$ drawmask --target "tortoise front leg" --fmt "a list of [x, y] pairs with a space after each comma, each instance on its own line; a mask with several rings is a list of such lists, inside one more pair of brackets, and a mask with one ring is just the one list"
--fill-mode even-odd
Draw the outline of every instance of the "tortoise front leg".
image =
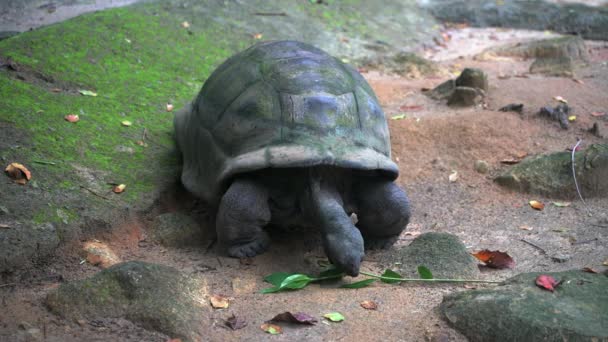
[[252, 257], [263, 252], [268, 248], [270, 241], [268, 235], [263, 229], [270, 221], [271, 215], [268, 203], [268, 191], [264, 186], [252, 180], [246, 179], [235, 179], [221, 200], [216, 221], [216, 229], [220, 245], [227, 249], [228, 255], [239, 258]]

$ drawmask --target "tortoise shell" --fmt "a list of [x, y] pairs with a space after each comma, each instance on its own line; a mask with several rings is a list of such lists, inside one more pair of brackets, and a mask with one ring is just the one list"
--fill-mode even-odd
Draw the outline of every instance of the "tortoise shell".
[[176, 114], [174, 122], [177, 144], [183, 155], [182, 181], [186, 188], [208, 202], [216, 203], [232, 177], [239, 174], [270, 168], [306, 167], [324, 165], [363, 170], [392, 179], [398, 176], [398, 167], [391, 159], [389, 132], [385, 116], [372, 89], [356, 70], [321, 50], [310, 45], [294, 41], [274, 41], [257, 44], [231, 57], [218, 67], [206, 81], [195, 100]]

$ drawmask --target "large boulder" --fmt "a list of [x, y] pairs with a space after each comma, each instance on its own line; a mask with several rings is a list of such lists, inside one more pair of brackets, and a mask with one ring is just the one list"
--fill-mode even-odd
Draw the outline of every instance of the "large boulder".
[[[542, 155], [527, 159], [498, 176], [495, 180], [498, 184], [517, 191], [538, 194], [551, 197], [564, 198], [577, 198], [577, 191], [572, 172], [571, 152], [557, 152], [546, 155]], [[584, 150], [575, 153], [575, 162], [576, 178], [583, 197], [608, 197], [608, 144], [594, 144]]]
[[201, 340], [203, 325], [201, 324], [207, 311], [205, 305], [206, 287], [203, 281], [184, 274], [173, 267], [134, 261], [115, 265], [98, 273], [90, 278], [61, 285], [58, 289], [47, 296], [46, 304], [52, 311], [64, 317], [75, 320], [84, 319], [117, 318], [123, 317], [147, 329], [159, 331], [171, 336], [190, 341]]
[[552, 293], [535, 285], [535, 280], [540, 273], [531, 273], [521, 274], [511, 278], [495, 288], [459, 292], [445, 296], [440, 308], [442, 313], [449, 323], [472, 341], [608, 341], [608, 279], [605, 275], [588, 273], [576, 270], [564, 272], [546, 273], [561, 282]]

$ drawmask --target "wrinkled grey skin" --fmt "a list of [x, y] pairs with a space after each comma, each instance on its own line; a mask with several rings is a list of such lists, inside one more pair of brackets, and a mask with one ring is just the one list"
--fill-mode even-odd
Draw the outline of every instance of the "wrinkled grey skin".
[[[365, 248], [384, 248], [392, 245], [409, 221], [410, 211], [407, 196], [394, 182], [398, 175], [397, 165], [390, 159], [390, 139], [386, 119], [371, 88], [356, 70], [318, 49], [306, 44], [292, 41], [262, 42], [230, 58], [215, 70], [191, 105], [175, 114], [175, 136], [183, 157], [182, 183], [190, 191], [217, 208], [216, 227], [220, 243], [232, 257], [252, 257], [266, 250], [270, 244], [264, 226], [301, 226], [313, 229], [320, 229], [326, 254], [333, 263], [352, 276], [357, 276]], [[356, 213], [359, 221], [355, 227], [349, 217], [350, 213]]]
[[[220, 202], [217, 218], [217, 231], [219, 240], [227, 249], [229, 255], [236, 257], [252, 257], [266, 250], [269, 244], [268, 234], [262, 229], [269, 224], [285, 227], [295, 226], [321, 229], [323, 245], [330, 262], [340, 267], [349, 275], [357, 276], [365, 248], [386, 248], [391, 246], [408, 223], [410, 214], [409, 203], [405, 192], [390, 180], [368, 175], [361, 172], [330, 167], [313, 167], [297, 169], [270, 169], [239, 177], [234, 180]], [[355, 227], [349, 215], [353, 212], [357, 214], [358, 221]]]

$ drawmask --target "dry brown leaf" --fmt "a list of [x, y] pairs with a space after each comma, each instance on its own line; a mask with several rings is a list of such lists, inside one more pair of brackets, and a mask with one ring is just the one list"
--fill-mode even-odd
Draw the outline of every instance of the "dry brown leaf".
[[476, 253], [472, 253], [472, 255], [481, 261], [485, 263], [488, 267], [500, 269], [509, 268], [514, 268], [515, 264], [514, 260], [510, 257], [507, 253], [499, 251], [491, 251], [486, 249]]
[[595, 117], [598, 117], [603, 116], [607, 113], [603, 112], [593, 111], [595, 112], [591, 112], [591, 115]]
[[270, 322], [285, 322], [297, 324], [312, 325], [316, 324], [318, 321], [317, 319], [310, 315], [302, 312], [298, 312], [294, 314], [290, 312], [285, 312], [275, 316], [275, 317], [270, 320]]
[[31, 178], [31, 172], [23, 165], [19, 163], [11, 163], [5, 168], [5, 172], [8, 176], [8, 177], [12, 179], [17, 183], [21, 185], [25, 185]]
[[230, 304], [229, 298], [222, 295], [211, 295], [210, 298], [210, 302], [213, 308], [220, 309], [228, 308]]
[[377, 304], [373, 301], [368, 300], [361, 302], [359, 305], [365, 309], [370, 310], [377, 310]]
[[539, 210], [539, 211], [544, 209], [545, 206], [542, 202], [534, 200], [530, 200], [532, 201], [529, 201], [529, 205], [534, 209]]
[[519, 227], [519, 229], [524, 230], [530, 231], [534, 229], [533, 228], [529, 226], [525, 225], [523, 225]]
[[260, 326], [260, 327], [262, 330], [266, 332], [274, 335], [283, 333], [282, 332], [282, 328], [279, 326], [274, 324], [266, 323], [265, 323]]
[[509, 159], [504, 159], [500, 161], [500, 163], [509, 165], [513, 165], [518, 163], [522, 160], [519, 159], [511, 158]]
[[582, 80], [574, 78], [572, 80], [577, 83], [580, 84], [585, 84]]
[[448, 176], [449, 182], [456, 182], [458, 180], [459, 176], [458, 172], [456, 171], [452, 171], [449, 176], [449, 178]]
[[466, 289], [477, 289], [477, 286], [475, 285], [465, 284], [463, 287]]
[[118, 194], [124, 192], [125, 188], [126, 190], [126, 185], [124, 184], [121, 184], [114, 186], [112, 190], [113, 192]]
[[597, 274], [601, 272], [589, 267], [585, 267], [582, 269], [584, 272]]
[[559, 102], [561, 102], [565, 104], [566, 104], [569, 102], [561, 96], [555, 96], [554, 99], [555, 100]]
[[69, 114], [65, 116], [64, 115], [64, 119], [69, 122], [74, 123], [79, 121], [79, 116], [75, 114]]

